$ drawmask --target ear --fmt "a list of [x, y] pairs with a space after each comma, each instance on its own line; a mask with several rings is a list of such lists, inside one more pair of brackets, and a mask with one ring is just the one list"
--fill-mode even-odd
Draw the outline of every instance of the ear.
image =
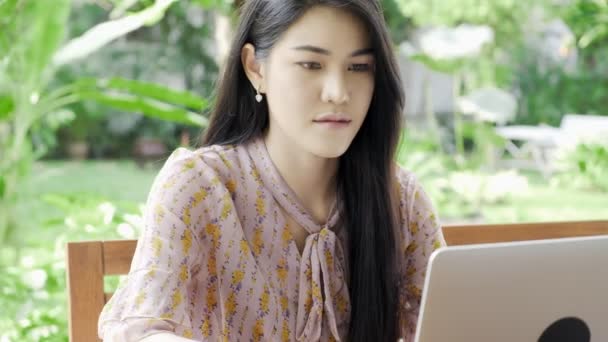
[[248, 43], [243, 46], [241, 53], [241, 61], [245, 72], [254, 89], [259, 89], [260, 93], [263, 93], [265, 88], [265, 76], [264, 78], [265, 70], [264, 65], [257, 59], [255, 55], [255, 48], [252, 44]]

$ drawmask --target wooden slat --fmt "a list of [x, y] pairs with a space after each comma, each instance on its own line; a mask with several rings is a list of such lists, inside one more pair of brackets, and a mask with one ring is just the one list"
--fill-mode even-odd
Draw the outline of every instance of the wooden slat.
[[483, 225], [447, 226], [443, 228], [443, 232], [448, 245], [458, 245], [482, 243], [506, 242], [532, 240], [571, 237], [578, 237], [608, 234], [608, 221], [578, 221], [574, 222], [558, 222], [534, 223]]
[[120, 275], [128, 273], [136, 246], [138, 240], [117, 240], [113, 241], [103, 241], [103, 253], [104, 275]]
[[105, 303], [103, 283], [102, 246], [101, 242], [96, 241], [92, 242], [69, 242], [67, 245], [67, 259], [66, 272], [68, 292], [69, 296], [68, 300], [69, 314], [69, 336], [71, 342], [83, 342], [100, 341], [97, 336], [97, 327], [98, 317]]
[[105, 302], [107, 303], [113, 295], [115, 293], [113, 292], [105, 292], [104, 295]]

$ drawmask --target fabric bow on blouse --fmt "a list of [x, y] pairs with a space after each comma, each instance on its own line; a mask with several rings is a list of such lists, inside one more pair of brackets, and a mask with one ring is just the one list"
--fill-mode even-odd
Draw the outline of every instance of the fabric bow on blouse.
[[289, 216], [309, 233], [306, 239], [301, 258], [299, 281], [299, 303], [297, 315], [296, 334], [297, 341], [317, 341], [321, 338], [322, 326], [326, 325], [335, 341], [342, 341], [338, 328], [339, 322], [350, 321], [350, 308], [348, 288], [345, 284], [346, 273], [344, 267], [338, 260], [346, 260], [342, 246], [337, 236], [329, 227], [334, 227], [339, 219], [339, 212], [335, 209], [325, 224], [318, 224], [304, 207], [277, 171], [276, 166], [267, 164], [272, 162], [261, 138], [250, 150], [256, 162], [263, 163], [262, 169], [269, 171], [259, 175], [263, 181], [270, 189], [274, 198]]

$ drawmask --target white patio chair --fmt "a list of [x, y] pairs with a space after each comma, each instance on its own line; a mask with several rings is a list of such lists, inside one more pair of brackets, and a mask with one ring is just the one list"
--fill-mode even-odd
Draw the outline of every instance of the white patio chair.
[[495, 132], [506, 140], [505, 150], [510, 154], [512, 158], [503, 160], [504, 164], [511, 167], [537, 169], [547, 178], [554, 170], [554, 162], [557, 151], [566, 151], [574, 148], [581, 143], [595, 143], [608, 145], [608, 116], [568, 114], [563, 117], [559, 128], [545, 125], [534, 126], [518, 125], [497, 127]]

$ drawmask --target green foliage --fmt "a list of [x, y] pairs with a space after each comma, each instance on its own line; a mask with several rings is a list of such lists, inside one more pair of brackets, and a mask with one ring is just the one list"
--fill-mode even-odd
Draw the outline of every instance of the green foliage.
[[[88, 79], [72, 82], [47, 90], [48, 82], [54, 74], [56, 65], [79, 58], [94, 52], [112, 40], [131, 31], [123, 29], [125, 25], [134, 28], [157, 22], [172, 2], [155, 2], [148, 7], [123, 18], [101, 23], [88, 30], [81, 36], [73, 39], [60, 48], [65, 34], [70, 5], [70, 0], [45, 1], [25, 0], [11, 0], [0, 3], [0, 11], [11, 15], [1, 17], [0, 56], [4, 56], [0, 64], [0, 134], [0, 171], [2, 175], [3, 195], [0, 199], [0, 245], [16, 237], [17, 221], [14, 215], [14, 208], [19, 202], [19, 188], [27, 179], [31, 163], [46, 153], [48, 147], [43, 144], [35, 145], [35, 137], [40, 137], [37, 142], [49, 142], [49, 132], [43, 129], [50, 127], [55, 131], [59, 125], [53, 126], [52, 122], [60, 122], [58, 111], [64, 107], [85, 99], [111, 106], [126, 112], [139, 113], [153, 117], [190, 125], [204, 126], [207, 120], [197, 112], [203, 111], [206, 101], [188, 92], [173, 90], [167, 87], [144, 82], [117, 78], [99, 81]], [[79, 117], [72, 132], [80, 139], [86, 132], [86, 121]], [[43, 132], [37, 135], [37, 130]]]
[[[87, 94], [91, 100], [71, 105], [70, 109], [79, 115], [73, 123], [60, 131], [60, 141], [67, 142], [80, 131], [88, 132], [86, 140], [90, 146], [92, 158], [117, 158], [130, 157], [135, 143], [139, 137], [151, 135], [162, 140], [170, 150], [179, 145], [181, 133], [188, 132], [193, 139], [200, 134], [200, 128], [206, 119], [198, 114], [206, 112], [206, 105], [182, 103], [172, 104], [170, 97], [176, 98], [171, 89], [188, 90], [199, 102], [211, 97], [218, 70], [213, 52], [209, 47], [213, 40], [214, 12], [194, 0], [175, 2], [165, 13], [163, 20], [156, 25], [143, 27], [125, 37], [110, 44], [81, 61], [63, 66], [56, 75], [53, 86], [58, 88], [79, 82], [81, 78], [104, 80], [116, 79], [131, 80], [147, 86], [170, 85], [158, 89], [157, 94], [167, 98], [158, 100], [147, 94], [132, 93], [138, 89], [119, 88], [116, 84], [111, 92], [97, 86], [96, 91], [104, 90], [103, 94]], [[113, 9], [103, 8], [96, 3], [75, 3], [70, 20], [70, 36], [77, 37], [104, 20], [132, 12], [138, 12], [150, 5], [152, 1], [113, 1], [117, 5]], [[59, 146], [51, 152], [50, 157], [65, 157], [65, 149]], [[178, 117], [177, 121], [166, 121], [171, 117]], [[117, 7], [130, 5], [126, 10]]]
[[567, 7], [563, 16], [578, 38], [578, 46], [584, 49], [595, 47], [605, 46], [608, 41], [608, 0], [576, 0]]
[[608, 29], [608, 3], [604, 0], [576, 0], [558, 12], [574, 33], [580, 49], [578, 53], [578, 62], [575, 69], [571, 72], [565, 72], [561, 66], [540, 66], [539, 57], [535, 51], [521, 47], [511, 51], [513, 82], [520, 95], [516, 124], [547, 124], [559, 127], [563, 115], [570, 113], [606, 115], [606, 103], [608, 103], [608, 65], [606, 61], [608, 57], [608, 37], [596, 34]]
[[547, 124], [559, 127], [563, 115], [569, 113], [606, 115], [606, 103], [608, 103], [608, 77], [585, 68], [580, 68], [578, 72], [571, 74], [564, 72], [560, 67], [551, 67], [546, 70], [541, 70], [533, 56], [528, 56], [521, 59], [516, 76], [516, 85], [522, 95], [519, 102], [518, 114], [515, 121], [516, 124]]
[[0, 24], [0, 54], [3, 58], [4, 63], [0, 64], [0, 81], [19, 81], [13, 92], [28, 91], [39, 91], [48, 80], [50, 75], [47, 68], [55, 52], [65, 37], [65, 25], [70, 9], [70, 0], [59, 0], [51, 2], [45, 1], [19, 0], [9, 0], [0, 3], [0, 13], [11, 13], [7, 15], [3, 15]]
[[[141, 220], [138, 206], [134, 203], [112, 203], [98, 196], [89, 194], [64, 195], [60, 194], [45, 194], [42, 200], [58, 209], [59, 213], [57, 217], [49, 217], [35, 236], [27, 236], [29, 246], [19, 251], [19, 263], [12, 265], [9, 258], [0, 256], [0, 266], [3, 276], [0, 280], [0, 295], [3, 309], [0, 315], [0, 340], [19, 341], [67, 341], [67, 325], [65, 257], [65, 242], [70, 241], [88, 239], [133, 238], [139, 234]], [[14, 247], [9, 247], [2, 252], [6, 254]]]
[[[455, 26], [461, 23], [465, 23], [491, 26], [496, 33], [497, 42], [501, 45], [511, 42], [515, 42], [521, 37], [521, 33], [524, 28], [522, 25], [530, 11], [530, 4], [516, 0], [496, 0], [490, 1], [468, 0], [395, 0], [403, 14], [414, 21], [418, 26], [435, 25]], [[546, 6], [547, 0], [534, 1], [536, 6]]]
[[[70, 1], [9, 0], [0, 2], [0, 116], [0, 264], [3, 276], [0, 285], [3, 311], [0, 315], [0, 340], [23, 341], [67, 341], [65, 298], [64, 244], [69, 239], [99, 239], [117, 235], [115, 230], [117, 222], [133, 219], [133, 214], [121, 214], [121, 205], [104, 203], [103, 207], [115, 206], [118, 213], [108, 220], [108, 213], [100, 213], [103, 200], [97, 197], [53, 195], [43, 196], [47, 203], [65, 212], [59, 217], [48, 219], [43, 227], [36, 225], [36, 234], [31, 234], [33, 227], [27, 224], [29, 218], [16, 216], [29, 198], [23, 195], [24, 186], [31, 180], [29, 171], [34, 161], [45, 154], [54, 132], [69, 121], [75, 124], [74, 132], [82, 135], [87, 121], [81, 113], [85, 105], [75, 104], [85, 100], [116, 108], [124, 112], [140, 113], [155, 118], [201, 127], [206, 124], [206, 120], [200, 113], [207, 105], [206, 100], [187, 91], [178, 91], [146, 81], [123, 78], [81, 79], [77, 77], [60, 83], [53, 79], [56, 65], [94, 52], [109, 41], [127, 33], [117, 22], [94, 23], [95, 27], [81, 27], [82, 37], [71, 40], [60, 49], [65, 34]], [[150, 2], [136, 12], [125, 15], [125, 19], [144, 25], [150, 25], [162, 17], [163, 7], [154, 7], [158, 2]], [[63, 108], [73, 105], [72, 111]]]
[[560, 184], [566, 183], [585, 190], [604, 192], [608, 193], [608, 146], [597, 144], [579, 144], [575, 149], [567, 153], [560, 158], [558, 174], [555, 181]]
[[[453, 167], [449, 159], [441, 151], [436, 142], [428, 138], [414, 137], [404, 134], [401, 138], [399, 146], [397, 150], [396, 157], [397, 164], [414, 173], [424, 184], [428, 184], [448, 173]], [[437, 198], [441, 196], [440, 191], [437, 187], [430, 186], [425, 188], [430, 194], [432, 198]]]
[[[0, 250], [0, 320], [0, 341], [67, 341], [67, 298], [65, 278], [65, 245], [67, 241], [134, 238], [140, 233], [142, 206], [157, 170], [142, 170], [128, 162], [47, 162], [36, 162], [33, 174], [28, 180], [28, 186], [21, 188], [25, 201], [19, 209], [19, 217], [23, 227], [29, 227], [20, 231], [23, 245], [20, 249], [12, 245], [5, 245]], [[113, 279], [105, 285], [115, 286], [118, 279]], [[113, 287], [106, 287], [109, 292]]]
[[468, 151], [467, 166], [472, 169], [493, 169], [497, 164], [498, 154], [504, 147], [505, 142], [503, 138], [497, 135], [493, 124], [484, 122], [466, 121], [462, 123], [463, 136], [465, 140], [466, 150]]
[[384, 12], [384, 16], [392, 38], [393, 42], [399, 43], [407, 39], [411, 32], [415, 27], [413, 21], [409, 18], [404, 17], [401, 13], [398, 4], [398, 0], [382, 0], [382, 4]]
[[425, 190], [438, 208], [441, 215], [444, 219], [485, 219], [484, 209], [490, 205], [514, 205], [512, 199], [515, 194], [527, 188], [527, 181], [524, 177], [513, 171], [498, 173], [483, 164], [488, 158], [483, 153], [494, 153], [495, 148], [490, 145], [499, 145], [500, 141], [489, 127], [482, 124], [471, 124], [466, 126], [465, 132], [472, 142], [481, 145], [474, 148], [472, 155], [464, 164], [443, 153], [435, 142], [424, 136], [418, 136], [410, 133], [402, 137], [397, 154], [397, 163], [407, 170], [413, 172], [423, 185]]
[[45, 113], [40, 107], [41, 95], [51, 75], [48, 67], [55, 51], [62, 42], [65, 32], [65, 24], [69, 11], [69, 0], [45, 1], [13, 0], [0, 2], [0, 13], [11, 13], [7, 16], [2, 16], [0, 31], [0, 70], [0, 101], [1, 105], [0, 124], [0, 172], [3, 176], [4, 195], [0, 200], [0, 246], [4, 240], [13, 238], [17, 223], [13, 209], [18, 200], [18, 189], [29, 171], [30, 164], [44, 152], [44, 147], [36, 147], [28, 137], [33, 126], [48, 112], [53, 112], [54, 108]]
[[[228, 13], [231, 3], [226, 1], [206, 1], [212, 4], [202, 4], [202, 8], [196, 8], [197, 4], [201, 7], [201, 1], [179, 2], [169, 10], [165, 19], [157, 26], [165, 40], [159, 42], [162, 54], [161, 58], [168, 60], [166, 67], [184, 77], [186, 88], [209, 98], [213, 92], [217, 75], [219, 70], [215, 59], [209, 46], [215, 25], [215, 19], [211, 10], [221, 10]], [[196, 10], [199, 15], [199, 21], [193, 20], [189, 14]], [[170, 43], [174, 48], [169, 51], [163, 47]], [[193, 72], [198, 69], [203, 72]]]
[[2, 95], [4, 96], [0, 96], [0, 120], [6, 120], [10, 114], [11, 114], [14, 109], [14, 102], [12, 98], [7, 95]]
[[[63, 267], [48, 250], [34, 252], [35, 256], [28, 256], [26, 265], [8, 266], [3, 269], [3, 275], [0, 285], [1, 296], [6, 299], [2, 301], [3, 310], [0, 316], [0, 338], [7, 341], [67, 341], [67, 326], [65, 318], [67, 314], [65, 303], [65, 272]], [[32, 286], [33, 283], [43, 284], [42, 288]]]
[[208, 120], [200, 114], [207, 106], [207, 100], [187, 91], [177, 91], [161, 85], [120, 78], [113, 78], [106, 80], [100, 80], [84, 79], [76, 83], [73, 94], [84, 100], [93, 100], [125, 112], [140, 113], [163, 120], [202, 127], [206, 126]]
[[113, 41], [124, 36], [133, 31], [139, 28], [155, 24], [162, 19], [167, 10], [176, 0], [156, 0], [149, 6], [137, 12], [127, 14], [123, 17], [106, 21], [93, 27], [78, 37], [69, 41], [57, 51], [53, 54], [53, 62], [55, 66], [61, 66], [86, 57]]
[[444, 26], [453, 27], [461, 24], [484, 25], [488, 26], [494, 31], [494, 42], [483, 49], [479, 56], [462, 61], [452, 61], [444, 63], [439, 63], [435, 61], [422, 61], [434, 70], [452, 73], [456, 70], [466, 76], [463, 83], [465, 92], [479, 87], [492, 85], [501, 88], [507, 88], [511, 86], [513, 71], [509, 56], [523, 45], [524, 38], [527, 33], [527, 21], [532, 8], [542, 8], [547, 13], [557, 12], [550, 0], [543, 0], [535, 1], [533, 6], [525, 1], [509, 0], [480, 1], [475, 0], [394, 0], [398, 4], [402, 14], [408, 19], [413, 21], [418, 27], [433, 26]]
[[218, 10], [224, 13], [229, 14], [233, 12], [237, 1], [233, 0], [190, 0], [194, 3], [206, 9]]

